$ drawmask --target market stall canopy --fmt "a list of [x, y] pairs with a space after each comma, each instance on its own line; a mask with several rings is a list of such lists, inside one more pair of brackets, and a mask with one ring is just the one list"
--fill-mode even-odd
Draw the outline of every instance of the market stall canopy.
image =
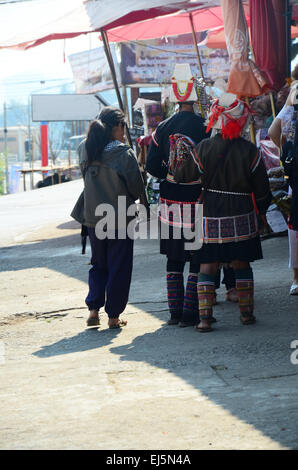
[[27, 49], [38, 45], [50, 40], [69, 38], [100, 30], [101, 28], [108, 29], [167, 14], [187, 8], [195, 8], [219, 5], [219, 0], [200, 1], [192, 0], [185, 1], [177, 0], [124, 0], [115, 0], [108, 2], [104, 0], [36, 0], [31, 2], [5, 3], [0, 4], [1, 25], [0, 34], [0, 48], [12, 48]]
[[[197, 45], [201, 46], [205, 45], [207, 47], [211, 49], [227, 49], [224, 27], [220, 27], [218, 28], [214, 28], [208, 31], [206, 38], [200, 43]], [[291, 29], [291, 38], [294, 39], [298, 37], [298, 26], [292, 26]], [[250, 27], [249, 29], [249, 34], [250, 32]]]
[[[189, 12], [184, 11], [169, 15], [119, 27], [108, 31], [108, 39], [112, 42], [122, 42], [138, 40], [146, 40], [174, 36], [184, 34], [191, 33], [192, 29], [189, 17]], [[199, 8], [192, 11], [193, 22], [195, 31], [198, 32], [209, 30], [214, 28], [223, 27], [224, 23], [223, 21], [222, 10], [220, 6], [212, 7], [206, 8]], [[249, 5], [244, 6], [247, 21], [249, 25]]]

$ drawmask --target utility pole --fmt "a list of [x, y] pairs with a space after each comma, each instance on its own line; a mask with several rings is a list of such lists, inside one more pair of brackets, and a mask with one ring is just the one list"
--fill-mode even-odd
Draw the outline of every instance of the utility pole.
[[[29, 93], [28, 98], [28, 155], [30, 163], [31, 169], [32, 170], [33, 170], [33, 158], [31, 147], [31, 107], [30, 109], [31, 101], [30, 99], [31, 97]], [[31, 173], [30, 179], [31, 183], [31, 189], [33, 189], [34, 182], [33, 179], [33, 171]]]
[[9, 177], [8, 158], [8, 154], [7, 135], [7, 112], [6, 103], [4, 103], [4, 146], [5, 166], [5, 172], [6, 190], [6, 194], [9, 194]]

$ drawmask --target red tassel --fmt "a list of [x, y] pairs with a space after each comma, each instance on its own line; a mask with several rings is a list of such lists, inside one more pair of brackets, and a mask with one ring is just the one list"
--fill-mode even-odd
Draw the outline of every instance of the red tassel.
[[231, 120], [227, 122], [226, 126], [223, 127], [222, 132], [222, 137], [225, 139], [230, 139], [230, 140], [238, 138], [240, 136], [242, 129], [238, 122], [234, 120]]

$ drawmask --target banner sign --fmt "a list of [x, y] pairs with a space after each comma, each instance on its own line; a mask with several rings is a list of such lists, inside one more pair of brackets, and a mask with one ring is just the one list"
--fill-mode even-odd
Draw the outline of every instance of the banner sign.
[[49, 121], [82, 121], [95, 119], [102, 107], [101, 102], [96, 97], [96, 95], [88, 94], [90, 95], [82, 94], [49, 94], [45, 95], [32, 95], [32, 121], [36, 122]]
[[[94, 93], [113, 88], [113, 83], [110, 70], [103, 47], [99, 47], [94, 49], [73, 54], [68, 57], [72, 70], [75, 83], [76, 93]], [[120, 83], [120, 74], [117, 62], [114, 45], [110, 44], [111, 51], [116, 70], [117, 79]]]
[[[194, 76], [200, 77], [200, 72], [197, 58], [192, 41], [191, 35], [184, 35], [184, 36], [167, 41], [159, 39], [135, 43], [121, 43], [121, 70], [122, 82], [124, 85], [145, 84], [170, 84], [174, 68], [176, 63], [189, 63]], [[228, 79], [230, 67], [230, 63], [227, 50], [223, 49], [209, 49], [205, 46], [199, 46], [201, 61], [205, 79], [214, 81], [218, 78]]]

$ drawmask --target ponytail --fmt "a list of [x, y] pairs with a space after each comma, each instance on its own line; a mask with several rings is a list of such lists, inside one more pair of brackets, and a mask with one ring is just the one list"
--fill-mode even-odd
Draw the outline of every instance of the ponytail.
[[108, 130], [106, 125], [100, 120], [96, 120], [91, 123], [88, 132], [86, 143], [86, 149], [88, 160], [88, 164], [95, 160], [99, 160], [100, 156], [110, 139]]
[[88, 160], [88, 165], [95, 160], [99, 160], [102, 153], [105, 147], [112, 139], [112, 131], [114, 127], [118, 126], [120, 122], [124, 122], [125, 118], [124, 113], [120, 109], [109, 106], [103, 108], [97, 119], [90, 124], [86, 141], [86, 149]]

